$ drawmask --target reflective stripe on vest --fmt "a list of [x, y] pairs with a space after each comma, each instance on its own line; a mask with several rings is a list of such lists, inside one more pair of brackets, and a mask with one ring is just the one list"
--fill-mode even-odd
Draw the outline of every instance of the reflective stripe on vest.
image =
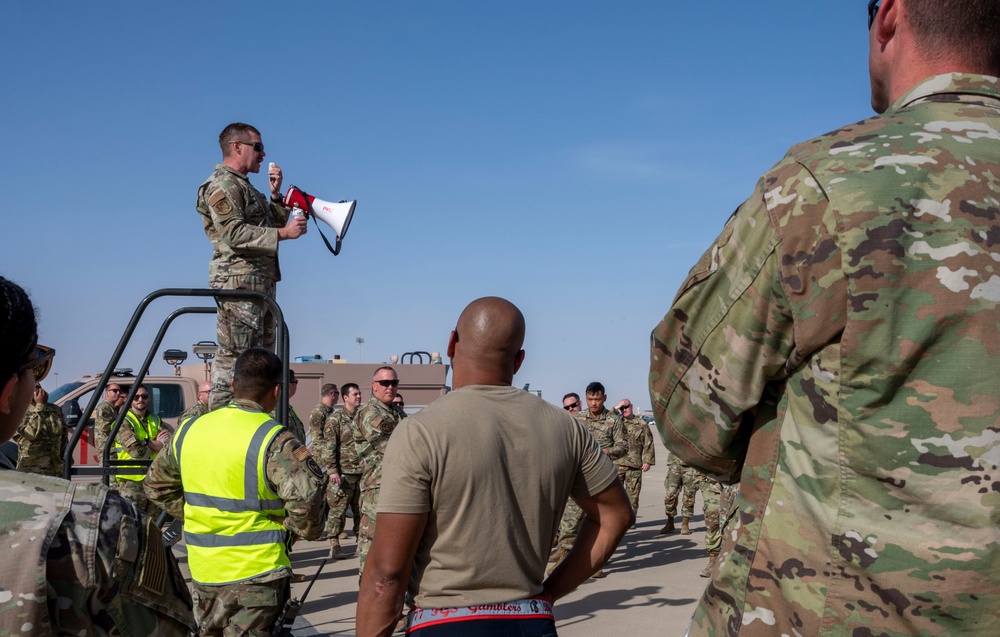
[[184, 495], [184, 530], [192, 579], [201, 584], [213, 585], [234, 583], [291, 565], [284, 545], [289, 535], [280, 522], [285, 516], [284, 503], [267, 483], [265, 469], [268, 446], [283, 427], [263, 412], [245, 410], [235, 404], [184, 422], [171, 443], [180, 469]]
[[[144, 421], [131, 411], [126, 411], [125, 420], [130, 424], [137, 440], [141, 442], [155, 439], [161, 427], [161, 422], [158, 416], [148, 413]], [[143, 481], [146, 474], [117, 474], [116, 478], [120, 480]], [[115, 447], [118, 452], [117, 456], [119, 460], [129, 460], [133, 458], [123, 446]], [[127, 466], [139, 468], [144, 468], [139, 465], [119, 465], [123, 467]], [[155, 458], [157, 453], [151, 451], [149, 459]]]

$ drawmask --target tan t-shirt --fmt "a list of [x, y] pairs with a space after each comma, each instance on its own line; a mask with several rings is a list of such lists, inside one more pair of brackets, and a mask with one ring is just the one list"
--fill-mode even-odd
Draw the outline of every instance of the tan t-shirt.
[[417, 414], [401, 422], [390, 439], [384, 459], [382, 484], [378, 505], [378, 513], [431, 513], [417, 552], [409, 590], [420, 608], [438, 608], [502, 602], [530, 597], [541, 592], [547, 555], [568, 495], [578, 499], [594, 496], [616, 480], [616, 469], [584, 426], [564, 411], [531, 394], [509, 386], [465, 386], [437, 400]]

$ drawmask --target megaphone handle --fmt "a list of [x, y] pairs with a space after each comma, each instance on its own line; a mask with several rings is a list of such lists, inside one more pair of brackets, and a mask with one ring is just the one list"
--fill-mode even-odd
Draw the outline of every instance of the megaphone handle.
[[341, 240], [339, 236], [337, 237], [336, 242], [336, 249], [330, 245], [321, 228], [316, 220], [316, 215], [309, 215], [314, 219], [314, 224], [319, 232], [326, 246], [331, 253], [335, 256], [339, 254], [341, 247]]

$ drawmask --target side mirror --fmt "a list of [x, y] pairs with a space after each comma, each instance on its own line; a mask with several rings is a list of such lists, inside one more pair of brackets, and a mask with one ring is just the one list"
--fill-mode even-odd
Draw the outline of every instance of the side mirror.
[[78, 400], [72, 399], [62, 405], [61, 408], [64, 419], [68, 428], [75, 428], [82, 413]]

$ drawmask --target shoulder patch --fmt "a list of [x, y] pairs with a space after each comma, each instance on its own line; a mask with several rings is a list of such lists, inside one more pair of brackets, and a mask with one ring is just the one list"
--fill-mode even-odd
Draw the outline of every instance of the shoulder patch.
[[309, 450], [306, 446], [302, 445], [293, 450], [293, 455], [300, 461], [304, 462], [311, 458], [311, 454]]
[[209, 206], [217, 215], [224, 218], [229, 216], [233, 213], [234, 208], [231, 202], [227, 196], [224, 190], [220, 188], [221, 189], [216, 190], [209, 199]]

